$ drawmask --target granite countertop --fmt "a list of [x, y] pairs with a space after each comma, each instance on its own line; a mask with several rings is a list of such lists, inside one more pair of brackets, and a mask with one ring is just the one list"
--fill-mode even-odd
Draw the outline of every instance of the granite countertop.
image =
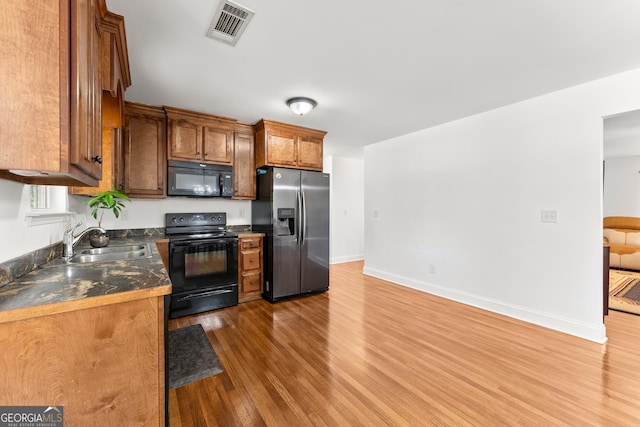
[[[156, 237], [144, 236], [112, 239], [110, 245], [140, 244], [149, 243], [152, 250], [152, 256], [122, 260], [76, 264], [64, 263], [59, 258], [44, 264], [27, 274], [0, 287], [0, 321], [29, 317], [23, 314], [16, 315], [16, 310], [29, 309], [33, 312], [36, 307], [48, 306], [46, 310], [40, 310], [44, 315], [69, 310], [73, 305], [66, 304], [66, 309], [57, 309], [51, 305], [83, 301], [81, 308], [102, 305], [96, 299], [87, 304], [87, 299], [97, 297], [111, 296], [113, 297], [101, 300], [107, 303], [119, 302], [113, 296], [122, 297], [122, 293], [130, 293], [124, 297], [132, 299], [169, 294], [171, 290], [171, 283], [155, 243]], [[77, 246], [76, 253], [84, 247]], [[142, 291], [134, 295], [134, 291]]]

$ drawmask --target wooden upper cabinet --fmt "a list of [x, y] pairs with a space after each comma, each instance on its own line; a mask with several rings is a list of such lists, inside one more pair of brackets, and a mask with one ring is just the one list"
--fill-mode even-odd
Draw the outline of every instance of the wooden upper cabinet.
[[101, 179], [103, 158], [101, 147], [102, 140], [101, 125], [101, 98], [102, 94], [101, 71], [101, 40], [100, 13], [96, 0], [74, 0], [76, 7], [71, 7], [71, 57], [72, 61], [71, 76], [71, 90], [72, 94], [71, 111], [71, 139], [76, 143], [71, 145], [70, 156], [71, 163], [94, 178]]
[[295, 133], [281, 129], [275, 128], [267, 131], [266, 138], [266, 164], [273, 165], [296, 167], [297, 165], [297, 160], [296, 137]]
[[326, 132], [263, 119], [254, 125], [256, 137], [256, 167], [269, 166], [276, 166], [321, 171], [323, 167], [323, 139]]
[[313, 169], [322, 170], [323, 162], [323, 138], [321, 137], [301, 134], [303, 135], [298, 136], [298, 166], [302, 169]]
[[256, 197], [256, 184], [255, 151], [255, 141], [253, 129], [250, 125], [237, 123], [234, 129], [234, 160], [233, 164], [234, 192], [233, 199], [243, 199], [254, 200]]
[[[101, 98], [100, 46], [101, 42], [100, 11], [106, 8], [103, 0], [61, 0], [45, 2], [33, 0], [3, 2], [3, 21], [12, 25], [2, 25], [0, 29], [0, 109], [3, 113], [0, 135], [3, 145], [0, 155], [0, 177], [33, 184], [72, 185], [97, 185], [101, 176], [102, 144], [101, 117]], [[35, 15], [38, 25], [32, 24]]]
[[168, 159], [194, 160], [202, 160], [201, 126], [194, 124], [182, 119], [168, 119], [169, 131], [169, 146]]
[[137, 198], [166, 198], [166, 171], [167, 167], [165, 114], [164, 109], [126, 101], [125, 106], [124, 168], [125, 193], [130, 197]]
[[209, 163], [233, 165], [233, 130], [236, 120], [164, 106], [167, 118], [168, 160], [196, 161]]
[[[103, 91], [108, 91], [112, 97], [118, 97], [122, 93], [131, 85], [131, 81], [124, 21], [123, 16], [106, 11], [101, 20], [101, 26], [103, 30], [102, 45], [102, 87]], [[124, 96], [120, 101], [124, 104]]]
[[131, 83], [124, 26], [124, 17], [105, 11], [101, 21], [102, 32], [101, 43], [101, 62], [102, 84], [101, 109], [102, 145], [102, 177], [97, 187], [77, 186], [69, 187], [69, 193], [79, 195], [94, 195], [100, 192], [116, 188], [124, 191], [123, 171], [121, 167], [123, 159], [122, 134], [122, 129], [124, 125], [124, 92]]
[[228, 128], [227, 126], [203, 126], [203, 160], [209, 163], [216, 163], [232, 165], [233, 163], [233, 130]]

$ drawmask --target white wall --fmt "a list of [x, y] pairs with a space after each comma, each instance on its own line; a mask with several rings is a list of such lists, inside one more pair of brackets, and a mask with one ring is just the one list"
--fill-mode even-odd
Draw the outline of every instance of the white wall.
[[338, 263], [364, 259], [364, 160], [342, 157], [333, 157], [330, 161], [331, 171], [331, 263]]
[[[640, 108], [640, 69], [582, 85], [366, 147], [365, 152], [365, 273], [598, 342], [607, 340], [601, 311], [602, 301], [602, 117]], [[541, 210], [558, 210], [559, 223], [541, 223]]]
[[613, 158], [606, 160], [605, 164], [604, 185], [604, 204], [603, 208], [604, 216], [625, 216], [640, 217], [640, 156], [631, 156], [627, 157]]
[[[251, 201], [220, 199], [201, 199], [182, 197], [173, 197], [165, 199], [133, 199], [129, 202], [125, 202], [126, 208], [117, 220], [110, 211], [105, 213], [102, 225], [107, 229], [127, 229], [164, 227], [165, 213], [182, 212], [227, 212], [227, 225], [238, 225], [251, 224]], [[92, 218], [86, 203], [87, 198], [80, 196], [70, 196], [70, 210], [83, 215], [87, 226], [94, 226], [98, 223]]]
[[0, 179], [0, 236], [2, 236], [2, 244], [0, 244], [0, 262], [8, 261], [19, 256], [61, 241], [64, 225], [61, 218], [53, 223], [36, 225], [28, 222], [26, 218], [30, 204], [30, 186], [10, 181]]

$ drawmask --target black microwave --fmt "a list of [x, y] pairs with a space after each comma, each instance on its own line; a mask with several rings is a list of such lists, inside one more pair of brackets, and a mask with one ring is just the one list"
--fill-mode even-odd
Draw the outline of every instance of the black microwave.
[[231, 166], [194, 162], [168, 160], [168, 183], [167, 196], [206, 197], [233, 197], [233, 172]]

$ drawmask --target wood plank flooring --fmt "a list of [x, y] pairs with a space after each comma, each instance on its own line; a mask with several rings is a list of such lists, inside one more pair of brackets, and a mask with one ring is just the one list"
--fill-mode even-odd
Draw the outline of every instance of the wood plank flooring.
[[272, 304], [260, 300], [225, 309], [170, 321], [170, 329], [197, 323], [202, 324], [225, 369], [223, 373], [170, 391], [170, 421], [172, 427], [201, 426], [478, 426], [511, 425], [627, 426], [640, 425], [640, 316], [612, 311], [606, 321], [609, 340], [604, 346], [362, 275], [362, 262], [331, 265], [331, 285], [328, 293]]

